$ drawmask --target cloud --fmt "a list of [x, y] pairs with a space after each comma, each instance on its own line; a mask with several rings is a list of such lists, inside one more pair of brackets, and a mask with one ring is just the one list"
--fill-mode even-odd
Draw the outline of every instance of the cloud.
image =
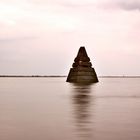
[[30, 40], [39, 39], [39, 37], [35, 36], [26, 36], [24, 37], [23, 35], [22, 37], [18, 37], [14, 38], [10, 37], [11, 38], [6, 38], [0, 39], [0, 44], [3, 43], [9, 43], [16, 42], [19, 41], [17, 42]]
[[117, 3], [120, 8], [127, 10], [140, 10], [140, 1], [138, 0], [129, 0], [125, 1], [121, 0], [122, 1], [118, 1]]
[[99, 0], [101, 1], [95, 0], [87, 0], [89, 1], [81, 0], [83, 1], [77, 0], [78, 1], [72, 0], [73, 1], [69, 0], [62, 0], [64, 1], [60, 1], [58, 4], [62, 5], [62, 6], [74, 8], [87, 7], [98, 8], [104, 5], [105, 7], [109, 9], [120, 8], [126, 10], [140, 10], [140, 0]]
[[114, 9], [114, 10], [118, 9], [129, 10], [127, 11], [132, 10], [140, 10], [140, 1], [138, 0], [102, 0], [102, 2], [98, 3], [100, 8], [101, 7], [102, 7], [106, 9]]
[[20, 2], [16, 0], [6, 0], [2, 2], [0, 2], [1, 4], [14, 5], [19, 6], [23, 8], [27, 8], [27, 9], [31, 7], [34, 8], [40, 7], [41, 5], [41, 8], [46, 7], [48, 10], [48, 6], [51, 6], [52, 10], [54, 6], [54, 8], [65, 7], [73, 8], [88, 7], [98, 7], [111, 8], [115, 8], [113, 7], [120, 8], [126, 10], [140, 10], [140, 0], [99, 0], [75, 0], [46, 0], [30, 0], [26, 1], [22, 0]]

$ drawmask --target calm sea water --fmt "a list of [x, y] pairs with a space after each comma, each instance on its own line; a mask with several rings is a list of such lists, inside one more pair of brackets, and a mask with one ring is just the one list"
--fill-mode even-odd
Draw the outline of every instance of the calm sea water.
[[0, 140], [140, 140], [140, 78], [99, 78], [100, 82], [96, 84], [88, 85], [79, 85], [67, 83], [65, 82], [66, 78], [0, 78]]

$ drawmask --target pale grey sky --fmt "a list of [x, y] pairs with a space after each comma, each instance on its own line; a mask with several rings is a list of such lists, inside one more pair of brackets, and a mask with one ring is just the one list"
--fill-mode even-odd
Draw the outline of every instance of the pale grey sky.
[[92, 63], [98, 75], [140, 75], [140, 1], [138, 0], [1, 0], [0, 3], [0, 75], [6, 74], [23, 75], [30, 75], [34, 74], [45, 75], [67, 75], [80, 46], [85, 46]]

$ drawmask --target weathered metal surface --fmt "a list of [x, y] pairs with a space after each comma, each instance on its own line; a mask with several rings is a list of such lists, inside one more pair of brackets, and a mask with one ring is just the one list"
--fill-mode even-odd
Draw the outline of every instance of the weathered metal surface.
[[80, 83], [94, 83], [98, 82], [98, 79], [95, 71], [93, 67], [92, 69], [92, 65], [85, 49], [85, 47], [80, 47], [79, 51], [75, 59], [74, 58], [74, 62], [72, 66], [73, 68], [70, 69], [67, 79], [67, 82]]

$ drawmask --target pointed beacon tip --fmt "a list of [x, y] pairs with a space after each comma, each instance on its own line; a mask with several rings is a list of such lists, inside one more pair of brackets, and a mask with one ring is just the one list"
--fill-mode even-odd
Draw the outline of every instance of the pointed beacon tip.
[[81, 46], [79, 49], [79, 51], [86, 51], [85, 46]]
[[77, 57], [81, 58], [84, 57], [88, 57], [86, 50], [84, 46], [81, 46], [79, 49], [77, 56]]
[[85, 48], [85, 46], [80, 46], [80, 48]]

